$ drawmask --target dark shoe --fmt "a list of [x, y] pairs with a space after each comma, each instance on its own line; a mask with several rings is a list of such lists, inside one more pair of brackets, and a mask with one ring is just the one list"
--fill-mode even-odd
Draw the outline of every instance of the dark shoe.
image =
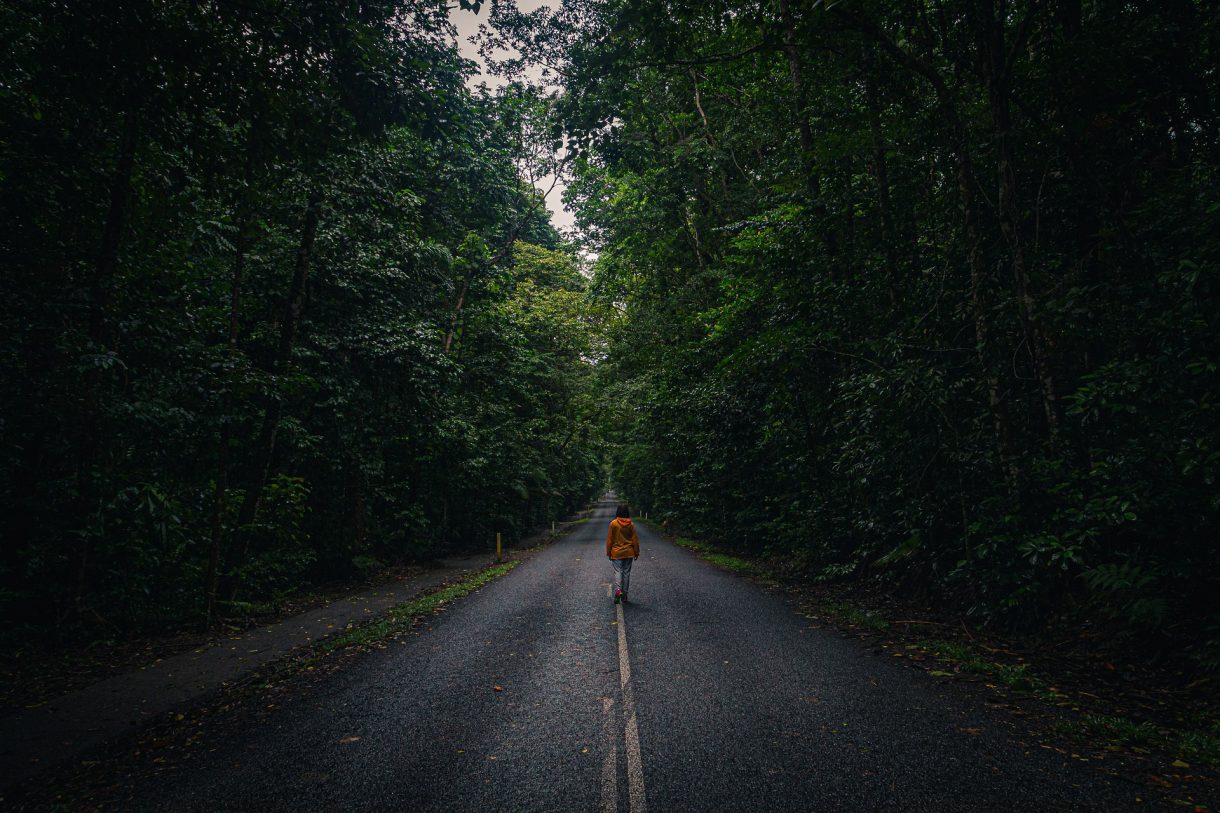
[[622, 590], [616, 590], [614, 596], [614, 603], [617, 604], [621, 603], [625, 598], [621, 591]]

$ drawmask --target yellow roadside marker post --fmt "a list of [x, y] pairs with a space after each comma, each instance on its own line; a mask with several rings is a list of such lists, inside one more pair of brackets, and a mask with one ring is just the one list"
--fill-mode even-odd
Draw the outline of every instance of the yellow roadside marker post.
[[496, 536], [496, 561], [499, 562], [502, 560], [502, 548], [501, 533], [497, 531]]

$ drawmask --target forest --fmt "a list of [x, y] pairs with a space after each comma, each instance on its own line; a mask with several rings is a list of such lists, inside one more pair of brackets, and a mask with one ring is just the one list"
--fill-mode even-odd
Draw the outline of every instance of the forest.
[[665, 4], [630, 0], [622, 3], [569, 3], [551, 18], [500, 12], [529, 54], [562, 75], [576, 179], [570, 191], [585, 230], [599, 248], [594, 294], [625, 307], [629, 318], [609, 326], [606, 377], [615, 479], [632, 500], [694, 533], [751, 553], [784, 556], [815, 580], [875, 582], [958, 609], [976, 623], [1029, 630], [1052, 621], [1090, 624], [1152, 651], [1177, 650], [1209, 670], [1220, 668], [1220, 552], [1215, 544], [1220, 474], [1218, 267], [1220, 253], [1217, 115], [1220, 18], [1215, 2], [1112, 2], [1081, 0], [970, 0]]
[[498, 531], [511, 540], [586, 501], [604, 482], [591, 401], [596, 308], [589, 306], [577, 256], [552, 227], [530, 178], [553, 154], [542, 97], [520, 84], [496, 94], [466, 88], [470, 67], [455, 51], [445, 6], [434, 3], [93, 1], [82, 3], [6, 3], [0, 25], [5, 43], [0, 96], [3, 303], [0, 307], [0, 486], [6, 519], [0, 604], [14, 631], [110, 634], [232, 617], [305, 584], [477, 546], [489, 550]]
[[[1202, 670], [1220, 670], [1220, 505], [1219, 120], [1220, 15], [1215, 0], [757, 0], [568, 0], [535, 10], [460, 0], [483, 19], [483, 49], [502, 85], [473, 85], [445, 2], [90, 0], [79, 3], [4, 2], [0, 64], [0, 285], [0, 494], [5, 516], [0, 606], [21, 634], [211, 622], [325, 579], [484, 545], [498, 530], [518, 539], [613, 485], [638, 511], [748, 555], [772, 557], [814, 582], [874, 584], [951, 608], [977, 624], [1024, 631], [1052, 623], [1093, 624], [1137, 645], [1183, 654]], [[564, 236], [551, 224], [537, 183], [560, 173], [579, 228]]]

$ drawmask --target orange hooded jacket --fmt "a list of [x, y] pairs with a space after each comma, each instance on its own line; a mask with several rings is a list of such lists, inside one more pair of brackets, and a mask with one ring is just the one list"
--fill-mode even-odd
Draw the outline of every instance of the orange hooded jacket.
[[606, 543], [606, 553], [611, 559], [618, 560], [635, 558], [639, 556], [639, 537], [630, 518], [615, 518], [609, 525]]

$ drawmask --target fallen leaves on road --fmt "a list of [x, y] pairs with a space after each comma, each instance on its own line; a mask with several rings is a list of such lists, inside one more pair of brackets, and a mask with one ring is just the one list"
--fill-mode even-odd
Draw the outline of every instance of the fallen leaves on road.
[[502, 692], [504, 691], [502, 687], [496, 684], [493, 688], [495, 692]]
[[342, 737], [338, 740], [339, 744], [349, 744], [360, 740], [362, 737], [355, 735], [349, 735]]

